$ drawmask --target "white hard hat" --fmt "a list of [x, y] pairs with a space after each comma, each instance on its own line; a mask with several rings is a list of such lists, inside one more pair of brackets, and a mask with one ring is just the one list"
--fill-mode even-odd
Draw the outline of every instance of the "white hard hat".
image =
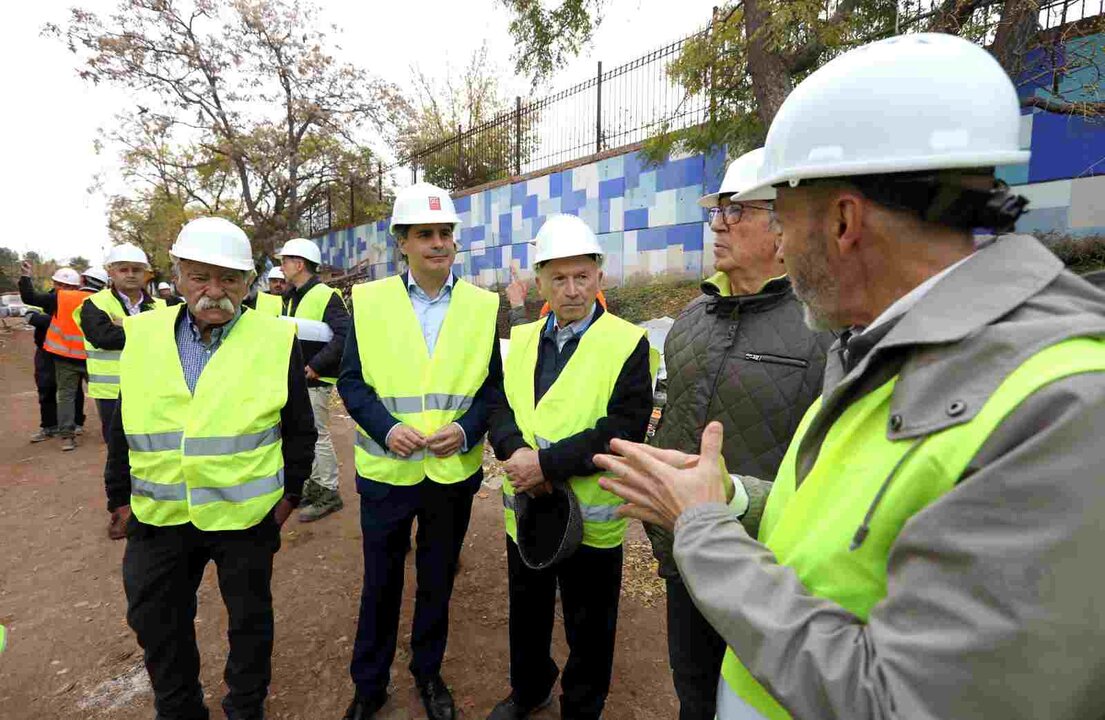
[[597, 255], [601, 259], [604, 253], [594, 233], [583, 220], [576, 216], [567, 214], [549, 215], [536, 236], [536, 250], [534, 264], [538, 265], [550, 260], [583, 255]]
[[104, 268], [96, 266], [98, 267], [90, 267], [81, 273], [82, 276], [91, 278], [105, 285], [109, 280], [108, 274]]
[[68, 267], [64, 267], [56, 270], [51, 279], [55, 282], [76, 286], [80, 286], [80, 274], [74, 269]]
[[166, 282], [160, 282], [157, 286], [157, 291], [164, 290], [172, 290], [171, 286]]
[[389, 232], [394, 235], [396, 225], [410, 225], [444, 223], [454, 224], [454, 233], [460, 224], [460, 219], [455, 210], [452, 199], [447, 191], [428, 183], [417, 183], [399, 191], [395, 200], [389, 228]]
[[244, 231], [232, 222], [219, 217], [205, 217], [190, 221], [183, 227], [169, 253], [175, 258], [195, 261], [238, 270], [252, 270], [254, 266], [250, 241]]
[[321, 255], [319, 247], [311, 240], [303, 238], [295, 238], [286, 242], [277, 254], [278, 257], [298, 257], [311, 261], [317, 265], [321, 265]]
[[[764, 148], [757, 148], [741, 156], [729, 164], [719, 188], [717, 192], [706, 195], [699, 199], [698, 204], [703, 207], [708, 208], [717, 207], [720, 195], [737, 195], [743, 191], [758, 185], [764, 157]], [[758, 191], [741, 196], [740, 200], [774, 200], [776, 196], [775, 190], [772, 186], [761, 187]]]
[[149, 267], [149, 262], [146, 253], [139, 247], [131, 243], [124, 243], [119, 245], [112, 247], [108, 253], [104, 264], [108, 267], [115, 263], [126, 262], [139, 263]]
[[768, 131], [760, 182], [736, 200], [763, 187], [808, 179], [932, 170], [979, 168], [1028, 162], [1029, 152], [1019, 148], [1020, 117], [1018, 96], [1011, 80], [989, 52], [966, 39], [944, 34], [912, 34], [863, 45], [831, 60], [799, 84], [781, 106]]
[[275, 266], [269, 271], [267, 275], [267, 279], [279, 279], [283, 280], [285, 277], [281, 267], [279, 266]]

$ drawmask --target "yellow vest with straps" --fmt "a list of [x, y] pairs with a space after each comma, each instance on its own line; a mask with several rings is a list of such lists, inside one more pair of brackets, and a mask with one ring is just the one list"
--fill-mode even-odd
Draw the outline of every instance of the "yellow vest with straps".
[[287, 364], [296, 332], [292, 324], [251, 312], [242, 313], [199, 377], [193, 396], [186, 384], [176, 341], [176, 324], [184, 305], [126, 318], [124, 326], [128, 339], [120, 361], [123, 422], [129, 448], [132, 511], [141, 522], [162, 527], [190, 522], [202, 530], [241, 530], [259, 523], [282, 496], [284, 487], [280, 413], [287, 400]]
[[[539, 402], [535, 403], [535, 376], [540, 342], [546, 323], [545, 319], [512, 328], [510, 349], [504, 368], [504, 389], [517, 424], [530, 448], [540, 449], [595, 426], [596, 422], [607, 415], [608, 404], [623, 366], [644, 336], [645, 331], [605, 311], [583, 334], [575, 351], [557, 378]], [[584, 522], [583, 545], [599, 548], [617, 547], [624, 541], [627, 520], [615, 518], [614, 512], [622, 500], [599, 487], [597, 475], [571, 478], [570, 482], [579, 502]], [[509, 482], [502, 484], [506, 532], [516, 540], [513, 488]]]
[[[431, 358], [408, 293], [404, 275], [353, 286], [354, 324], [363, 378], [395, 418], [428, 436], [464, 415], [486, 378], [496, 332], [499, 296], [459, 279], [454, 283], [449, 306]], [[470, 450], [440, 459], [427, 450], [418, 450], [406, 459], [379, 445], [358, 425], [355, 440], [356, 471], [363, 477], [392, 485], [408, 486], [417, 484], [425, 478], [444, 484], [460, 482], [474, 474], [482, 466], [483, 438], [467, 438]]]
[[[311, 288], [301, 300], [292, 316], [318, 322], [324, 322], [324, 314], [330, 300], [331, 296], [335, 296], [345, 304], [339, 291], [320, 282]], [[338, 381], [336, 377], [320, 377], [319, 380], [326, 383], [334, 384]]]
[[[1061, 342], [1034, 355], [1008, 376], [971, 421], [923, 437], [891, 441], [885, 437], [896, 378], [849, 406], [829, 430], [812, 470], [797, 489], [794, 469], [801, 440], [821, 406], [820, 399], [811, 406], [798, 429], [781, 466], [762, 518], [760, 537], [780, 564], [792, 568], [812, 595], [834, 601], [865, 622], [871, 610], [887, 594], [887, 564], [890, 550], [907, 520], [951, 490], [996, 427], [1030, 395], [1050, 383], [1080, 373], [1105, 371], [1105, 338], [1078, 338]], [[717, 714], [719, 720], [787, 719], [791, 716], [749, 672], [730, 647], [726, 653], [719, 688]]]
[[[87, 364], [89, 396], [98, 399], [114, 399], [119, 397], [119, 359], [122, 351], [102, 350], [93, 345], [85, 335], [84, 344], [87, 356]], [[126, 318], [128, 315], [122, 303], [110, 288], [105, 288], [85, 299], [84, 303], [90, 302], [111, 317]], [[83, 306], [83, 302], [73, 313], [74, 320], [83, 331], [80, 316]], [[157, 298], [152, 300], [155, 310], [167, 307], [164, 300]]]
[[258, 292], [256, 300], [255, 309], [258, 313], [271, 316], [279, 316], [283, 314], [283, 300], [282, 296], [264, 292]]

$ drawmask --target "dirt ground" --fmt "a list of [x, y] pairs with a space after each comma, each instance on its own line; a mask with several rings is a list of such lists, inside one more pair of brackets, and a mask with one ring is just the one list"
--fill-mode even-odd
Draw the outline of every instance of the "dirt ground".
[[[27, 441], [39, 422], [32, 372], [33, 345], [30, 331], [0, 329], [0, 622], [9, 628], [8, 649], [0, 657], [0, 718], [20, 719], [89, 718], [145, 719], [153, 717], [152, 696], [135, 638], [126, 623], [120, 568], [125, 541], [109, 541], [102, 478], [104, 450], [92, 401], [87, 400], [88, 430], [78, 451], [62, 454], [58, 439], [32, 445]], [[269, 718], [340, 718], [353, 692], [348, 669], [362, 574], [359, 525], [352, 458], [352, 424], [339, 407], [334, 423], [335, 444], [342, 463], [342, 491], [348, 507], [336, 515], [309, 526], [292, 519], [285, 526], [273, 584], [277, 631], [272, 685], [267, 708]], [[442, 674], [452, 689], [462, 718], [483, 718], [508, 691], [506, 564], [499, 492], [487, 486], [477, 496], [452, 602], [450, 642]], [[663, 589], [655, 579], [640, 527], [633, 528], [628, 549], [613, 684], [604, 716], [609, 720], [671, 718], [678, 715], [666, 655]], [[197, 630], [203, 662], [202, 679], [213, 717], [220, 717], [226, 619], [211, 565], [201, 587]], [[408, 560], [400, 646], [393, 668], [392, 697], [380, 720], [407, 720], [425, 717], [406, 666], [414, 586], [412, 554]], [[553, 655], [561, 665], [568, 654], [558, 622]], [[545, 720], [559, 716], [548, 709], [536, 717]]]

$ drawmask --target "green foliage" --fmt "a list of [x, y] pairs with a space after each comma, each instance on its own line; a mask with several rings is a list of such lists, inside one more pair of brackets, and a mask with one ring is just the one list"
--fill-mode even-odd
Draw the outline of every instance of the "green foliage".
[[1098, 235], [1080, 236], [1074, 236], [1057, 232], [1037, 233], [1038, 238], [1073, 271], [1083, 273], [1105, 268], [1105, 236]]
[[509, 31], [516, 47], [515, 60], [517, 74], [531, 78], [534, 86], [546, 80], [591, 41], [594, 31], [602, 21], [601, 13], [606, 0], [562, 0], [553, 7], [541, 0], [499, 0], [512, 15]]
[[89, 261], [82, 256], [74, 256], [68, 260], [68, 265], [79, 272], [82, 272], [87, 269], [90, 265]]
[[14, 291], [17, 287], [17, 279], [19, 275], [19, 255], [14, 250], [4, 247], [0, 247], [0, 292], [9, 292]]

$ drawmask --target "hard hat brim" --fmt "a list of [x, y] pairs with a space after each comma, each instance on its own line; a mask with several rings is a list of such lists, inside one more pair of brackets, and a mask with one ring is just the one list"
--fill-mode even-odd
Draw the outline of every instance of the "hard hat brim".
[[582, 513], [577, 498], [568, 484], [555, 483], [551, 494], [535, 498], [523, 493], [515, 496], [516, 512], [517, 544], [522, 561], [529, 568], [535, 570], [545, 569], [571, 556], [582, 545], [583, 529]]
[[762, 190], [783, 185], [797, 186], [803, 180], [838, 178], [845, 179], [849, 177], [927, 171], [966, 169], [1026, 164], [1032, 154], [1026, 150], [1013, 151], [981, 153], [962, 153], [958, 155], [946, 155], [919, 156], [912, 158], [896, 158], [881, 162], [868, 160], [802, 166], [779, 171], [763, 179], [755, 186], [733, 196], [734, 201], [756, 199], [753, 195]]
[[203, 255], [201, 252], [198, 257], [194, 254], [188, 251], [171, 253], [171, 257], [178, 260], [187, 260], [229, 269], [246, 271], [255, 270], [251, 259], [248, 263], [242, 260], [226, 256], [219, 256]]

